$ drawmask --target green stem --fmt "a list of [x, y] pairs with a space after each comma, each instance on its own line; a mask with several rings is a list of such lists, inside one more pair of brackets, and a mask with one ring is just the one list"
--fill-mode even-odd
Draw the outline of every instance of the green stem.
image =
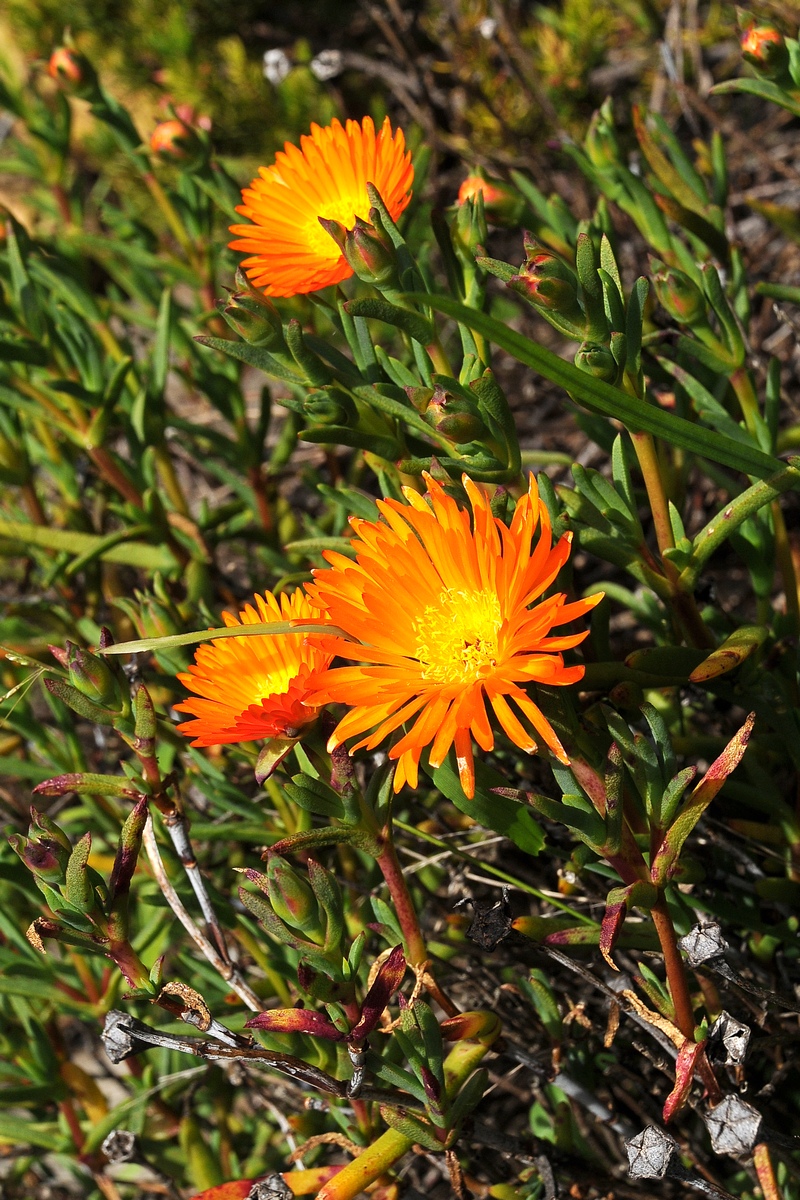
[[[786, 600], [786, 612], [791, 621], [793, 634], [800, 632], [800, 603], [798, 597], [798, 582], [783, 515], [778, 502], [773, 500], [771, 507], [775, 537], [777, 562], [781, 574]], [[749, 433], [757, 439], [757, 418], [759, 414], [758, 401], [749, 371], [743, 365], [730, 377], [730, 382], [738, 401]]]
[[706, 561], [719, 547], [746, 519], [765, 505], [776, 499], [782, 492], [800, 488], [800, 471], [798, 467], [799, 459], [793, 459], [785, 469], [767, 479], [759, 481], [738, 496], [709, 522], [694, 538], [691, 562], [684, 570], [681, 577], [684, 587], [692, 587]]
[[160, 183], [150, 171], [144, 171], [143, 176], [144, 182], [171, 231], [192, 265], [196, 267], [195, 256], [195, 248], [177, 212]]
[[800, 598], [798, 594], [798, 583], [794, 560], [782, 511], [778, 502], [773, 500], [770, 509], [773, 521], [777, 561], [784, 587], [786, 614], [791, 622], [792, 633], [795, 637], [800, 631]]
[[737, 398], [748, 431], [755, 439], [757, 434], [758, 401], [749, 372], [745, 366], [740, 366], [730, 377], [730, 383]]
[[[631, 436], [645, 485], [655, 528], [656, 537], [661, 555], [667, 550], [674, 548], [674, 542], [669, 514], [668, 505], [654, 440], [650, 433], [632, 432]], [[671, 565], [668, 560], [664, 560], [664, 568], [667, 575]]]
[[436, 333], [433, 342], [426, 347], [427, 352], [437, 373], [447, 375], [452, 377], [453, 373], [453, 369], [441, 343], [438, 333]]
[[689, 643], [700, 648], [713, 648], [716, 643], [703, 622], [692, 594], [683, 587], [676, 565], [666, 556], [666, 551], [675, 548], [668, 503], [654, 440], [650, 433], [632, 432], [631, 437], [645, 484], [654, 524], [664, 575], [669, 586], [673, 612]]
[[[352, 1200], [399, 1161], [413, 1146], [413, 1139], [393, 1129], [389, 1129], [374, 1143], [351, 1162], [317, 1193], [317, 1200]], [[481, 1043], [463, 1041], [457, 1043], [444, 1062], [447, 1098], [453, 1100], [488, 1051], [489, 1046]]]

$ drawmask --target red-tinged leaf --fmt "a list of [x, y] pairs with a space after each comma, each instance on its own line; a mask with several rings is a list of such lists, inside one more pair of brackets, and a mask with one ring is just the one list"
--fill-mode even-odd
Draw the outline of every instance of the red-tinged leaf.
[[333, 1041], [341, 1041], [344, 1036], [333, 1024], [325, 1014], [305, 1009], [294, 1008], [269, 1010], [261, 1013], [246, 1022], [246, 1028], [257, 1029], [270, 1032], [293, 1033], [303, 1033]]
[[571, 758], [569, 765], [574, 777], [591, 801], [600, 815], [605, 815], [607, 800], [606, 790], [603, 779], [589, 764], [578, 758]]
[[[266, 1177], [265, 1183], [275, 1179], [276, 1183], [283, 1181], [290, 1189], [294, 1196], [316, 1196], [322, 1187], [337, 1175], [343, 1168], [342, 1163], [327, 1166], [301, 1170], [292, 1170], [279, 1175]], [[215, 1186], [193, 1196], [190, 1200], [246, 1200], [258, 1179], [233, 1181]]]
[[705, 683], [736, 668], [762, 645], [769, 632], [768, 627], [763, 626], [743, 626], [733, 632], [721, 645], [711, 652], [689, 676], [690, 682], [697, 683]]
[[721, 789], [726, 780], [740, 763], [746, 749], [754, 724], [755, 714], [751, 713], [745, 722], [711, 766], [685, 802], [667, 831], [652, 861], [651, 878], [657, 886], [663, 886], [672, 876], [677, 866], [681, 851], [686, 840], [708, 806]]
[[60, 796], [70, 792], [77, 794], [109, 795], [137, 800], [140, 794], [127, 777], [108, 776], [88, 773], [67, 773], [41, 782], [33, 788], [33, 795]]
[[427, 1066], [423, 1064], [421, 1067], [421, 1079], [425, 1093], [429, 1101], [433, 1106], [438, 1106], [441, 1099], [442, 1090], [441, 1086], [436, 1078]]
[[262, 857], [267, 858], [274, 855], [283, 856], [293, 853], [312, 851], [324, 846], [350, 842], [359, 845], [362, 839], [350, 829], [345, 827], [322, 827], [310, 831], [289, 835], [274, 844], [265, 851]]
[[118, 897], [128, 893], [140, 852], [143, 833], [148, 813], [148, 797], [142, 796], [137, 802], [124, 824], [109, 883], [109, 898], [112, 903]]
[[226, 1183], [216, 1186], [195, 1195], [191, 1200], [246, 1200], [256, 1180], [240, 1180]]
[[264, 745], [259, 754], [255, 769], [255, 777], [258, 784], [262, 785], [274, 772], [291, 751], [299, 739], [295, 738], [276, 738], [271, 739]]
[[607, 905], [602, 920], [599, 942], [599, 949], [607, 964], [614, 970], [619, 970], [612, 958], [612, 951], [624, 922], [627, 911], [627, 905], [624, 899]]
[[461, 1012], [453, 1017], [445, 1019], [440, 1025], [440, 1030], [443, 1040], [447, 1042], [466, 1040], [477, 1040], [489, 1045], [499, 1034], [501, 1027], [500, 1019], [492, 1012], [481, 1010]]
[[686, 1102], [691, 1088], [698, 1059], [705, 1047], [706, 1042], [694, 1043], [686, 1040], [679, 1052], [676, 1062], [676, 1069], [675, 1084], [665, 1103], [663, 1111], [663, 1120], [666, 1125], [683, 1107]]
[[406, 969], [406, 960], [401, 945], [397, 945], [391, 952], [380, 968], [375, 979], [366, 996], [361, 1009], [360, 1019], [348, 1036], [347, 1040], [352, 1043], [363, 1042], [377, 1025], [382, 1013], [389, 1003], [403, 979]]
[[599, 941], [599, 949], [605, 960], [614, 970], [618, 969], [610, 956], [620, 934], [626, 916], [632, 906], [637, 905], [647, 908], [653, 907], [658, 898], [658, 892], [655, 886], [647, 881], [640, 880], [624, 887], [613, 889], [608, 893], [605, 912], [602, 920]]

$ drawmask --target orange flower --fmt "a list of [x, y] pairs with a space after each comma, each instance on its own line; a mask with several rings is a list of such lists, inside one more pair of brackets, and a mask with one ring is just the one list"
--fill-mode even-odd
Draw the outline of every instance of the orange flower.
[[563, 593], [540, 600], [569, 556], [571, 535], [567, 534], [552, 548], [550, 520], [532, 476], [527, 494], [518, 501], [510, 529], [492, 515], [488, 495], [465, 476], [463, 482], [472, 506], [473, 519], [427, 475], [430, 504], [411, 489], [406, 490], [407, 505], [391, 500], [378, 502], [384, 521], [352, 520], [356, 561], [326, 551], [331, 568], [315, 572], [315, 582], [307, 587], [312, 603], [326, 610], [330, 620], [359, 645], [332, 634], [315, 639], [333, 653], [364, 664], [323, 670], [308, 681], [314, 703], [341, 702], [351, 707], [331, 736], [330, 749], [354, 735], [372, 731], [351, 749], [374, 749], [404, 722], [410, 726], [388, 752], [398, 763], [394, 784], [396, 792], [406, 782], [416, 787], [421, 751], [431, 743], [430, 764], [440, 766], [454, 743], [461, 783], [467, 797], [474, 796], [473, 738], [483, 750], [491, 750], [495, 741], [485, 708], [488, 700], [502, 729], [523, 751], [534, 752], [538, 744], [523, 722], [524, 718], [560, 761], [568, 758], [551, 726], [521, 685], [532, 682], [558, 686], [577, 682], [584, 674], [583, 666], [564, 667], [562, 652], [580, 643], [587, 633], [550, 637], [548, 631], [584, 615], [601, 597], [566, 604]]
[[301, 136], [301, 149], [287, 142], [272, 166], [259, 168], [259, 177], [242, 193], [244, 204], [236, 210], [255, 224], [230, 226], [230, 231], [240, 236], [229, 247], [252, 254], [241, 263], [250, 279], [270, 296], [287, 296], [314, 291], [340, 282], [354, 274], [336, 242], [320, 225], [319, 218], [336, 220], [350, 230], [358, 217], [367, 220], [370, 208], [366, 183], [376, 186], [393, 220], [402, 213], [410, 200], [413, 169], [401, 129], [393, 134], [388, 117], [377, 135], [371, 117], [365, 117], [361, 124], [348, 119], [344, 128], [337, 119], [327, 128], [312, 124], [310, 135]]
[[457, 200], [458, 205], [462, 205], [469, 199], [475, 199], [482, 194], [486, 217], [489, 222], [496, 225], [510, 228], [518, 225], [525, 211], [525, 203], [520, 194], [511, 186], [498, 179], [490, 179], [476, 174], [468, 176], [462, 183], [459, 189]]
[[[304, 727], [316, 719], [318, 708], [307, 704], [307, 679], [312, 672], [324, 670], [331, 661], [331, 654], [305, 643], [304, 634], [279, 634], [216, 639], [199, 646], [187, 673], [178, 675], [178, 679], [197, 695], [175, 706], [177, 711], [190, 714], [197, 719], [179, 725], [180, 732], [194, 739], [192, 746], [207, 746], [261, 739], [298, 737]], [[224, 612], [223, 619], [227, 627], [294, 620], [317, 621], [319, 616], [300, 588], [290, 597], [282, 593], [280, 602], [270, 593], [254, 597], [257, 608], [249, 604], [237, 616]]]
[[172, 119], [159, 123], [154, 129], [150, 139], [150, 147], [153, 152], [168, 158], [181, 159], [188, 157], [187, 145], [193, 138], [192, 132], [182, 120]]
[[784, 37], [776, 28], [766, 25], [753, 25], [746, 30], [741, 39], [741, 47], [744, 58], [752, 65], [770, 74], [778, 73], [788, 62], [788, 54]]

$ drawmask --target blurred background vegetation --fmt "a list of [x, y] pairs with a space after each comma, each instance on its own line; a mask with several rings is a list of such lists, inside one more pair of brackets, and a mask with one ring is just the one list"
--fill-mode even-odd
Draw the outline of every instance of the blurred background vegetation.
[[[76, 45], [99, 66], [107, 83], [130, 108], [144, 133], [159, 117], [167, 100], [193, 106], [213, 120], [215, 146], [221, 155], [261, 161], [315, 120], [323, 123], [334, 113], [379, 115], [388, 106], [405, 111], [442, 147], [499, 161], [527, 161], [542, 154], [548, 135], [567, 129], [577, 134], [608, 92], [625, 92], [643, 100], [663, 86], [665, 71], [702, 85], [702, 51], [710, 49], [717, 60], [738, 61], [732, 4], [676, 5], [669, 0], [570, 0], [546, 4], [484, 0], [430, 0], [401, 6], [395, 1], [383, 5], [334, 0], [266, 5], [249, 0], [233, 5], [177, 0], [131, 4], [72, 0], [10, 0], [4, 7], [2, 44], [20, 72], [37, 57], [46, 58], [68, 29]], [[264, 75], [264, 54], [272, 51], [271, 83]]]

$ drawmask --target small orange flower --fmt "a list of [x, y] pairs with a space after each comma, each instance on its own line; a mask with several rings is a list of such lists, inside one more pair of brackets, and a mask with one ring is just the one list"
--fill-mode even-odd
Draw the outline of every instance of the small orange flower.
[[50, 76], [57, 81], [70, 85], [76, 86], [84, 82], [85, 76], [82, 58], [69, 48], [61, 46], [53, 51], [49, 60], [47, 69]]
[[391, 500], [379, 502], [382, 522], [352, 519], [357, 561], [326, 551], [330, 569], [315, 572], [315, 582], [307, 587], [312, 603], [327, 611], [328, 619], [357, 643], [332, 634], [314, 639], [332, 653], [365, 664], [324, 670], [308, 680], [313, 703], [342, 702], [351, 707], [330, 738], [330, 749], [354, 735], [372, 731], [351, 749], [374, 749], [404, 722], [411, 726], [388, 752], [398, 763], [393, 787], [416, 786], [421, 753], [431, 742], [430, 763], [439, 766], [454, 743], [461, 783], [467, 797], [474, 796], [473, 738], [483, 750], [491, 750], [495, 740], [485, 709], [488, 700], [502, 729], [520, 749], [533, 753], [538, 746], [522, 717], [562, 763], [568, 760], [555, 732], [521, 685], [534, 682], [558, 687], [581, 679], [584, 666], [564, 666], [562, 651], [580, 644], [587, 633], [550, 637], [548, 632], [586, 614], [601, 597], [568, 603], [562, 593], [540, 601], [570, 553], [571, 533], [552, 546], [550, 520], [532, 476], [528, 492], [518, 501], [510, 529], [492, 515], [488, 495], [465, 476], [463, 482], [472, 506], [473, 520], [431, 477], [426, 477], [431, 502], [406, 488], [407, 505]]
[[779, 31], [775, 27], [764, 25], [753, 25], [746, 30], [741, 39], [741, 47], [743, 55], [748, 62], [757, 67], [766, 70], [783, 65], [788, 59], [785, 40]]
[[491, 181], [477, 175], [470, 175], [460, 184], [457, 200], [458, 204], [463, 204], [468, 200], [482, 194], [486, 205], [502, 201], [505, 197], [505, 192], [498, 187]]
[[301, 136], [301, 149], [287, 142], [272, 166], [259, 168], [259, 175], [242, 194], [244, 203], [236, 210], [255, 224], [230, 226], [230, 231], [240, 236], [229, 247], [252, 254], [241, 264], [250, 279], [270, 296], [286, 297], [306, 293], [338, 283], [354, 274], [337, 244], [321, 225], [318, 218], [333, 219], [352, 230], [357, 216], [367, 220], [370, 208], [366, 183], [376, 186], [393, 220], [403, 212], [410, 199], [414, 172], [401, 129], [393, 134], [388, 117], [377, 135], [371, 117], [365, 117], [361, 124], [349, 119], [344, 127], [335, 119], [328, 128], [312, 124], [310, 135]]
[[191, 131], [183, 121], [175, 118], [158, 123], [150, 137], [150, 147], [153, 152], [169, 158], [179, 159], [188, 158], [187, 145], [191, 142], [193, 135]]
[[[207, 746], [262, 739], [298, 737], [304, 727], [316, 719], [318, 708], [307, 702], [307, 679], [312, 672], [325, 670], [333, 655], [306, 643], [303, 634], [276, 634], [216, 639], [197, 647], [195, 664], [177, 678], [197, 695], [175, 706], [177, 711], [191, 714], [195, 720], [185, 722], [178, 727], [185, 736], [194, 738], [193, 746]], [[225, 611], [222, 618], [227, 627], [289, 621], [319, 621], [319, 612], [312, 607], [300, 588], [290, 597], [282, 593], [280, 602], [270, 593], [255, 596], [256, 608], [249, 604], [236, 616]]]
[[484, 209], [487, 220], [494, 225], [511, 228], [518, 225], [525, 211], [525, 204], [523, 198], [513, 187], [498, 179], [490, 179], [476, 174], [468, 176], [462, 183], [459, 189], [457, 200], [458, 205], [463, 205], [468, 199], [475, 199], [481, 194], [483, 198]]

